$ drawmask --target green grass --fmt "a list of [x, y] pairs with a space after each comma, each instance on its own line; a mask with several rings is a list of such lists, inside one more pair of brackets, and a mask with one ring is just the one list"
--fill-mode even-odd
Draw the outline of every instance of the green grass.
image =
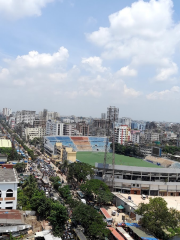
[[[145, 161], [144, 160], [132, 157], [130, 157], [122, 155], [115, 154], [115, 164], [118, 165], [136, 166], [143, 167], [152, 167], [157, 168], [160, 167], [156, 165]], [[80, 161], [86, 163], [88, 163], [94, 166], [96, 162], [101, 163], [103, 163], [104, 159], [104, 153], [102, 152], [92, 153], [94, 152], [77, 152], [76, 158]], [[108, 153], [107, 159], [107, 163], [111, 164], [112, 162], [112, 153]]]

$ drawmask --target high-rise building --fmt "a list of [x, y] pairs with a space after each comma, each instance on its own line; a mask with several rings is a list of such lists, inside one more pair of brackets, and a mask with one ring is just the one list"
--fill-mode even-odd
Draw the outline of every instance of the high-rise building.
[[124, 145], [126, 141], [127, 142], [131, 141], [131, 134], [129, 126], [125, 125], [122, 125], [116, 128], [115, 129], [115, 138], [116, 142], [117, 142]]
[[80, 135], [85, 136], [89, 136], [89, 125], [84, 121], [80, 122], [79, 121], [76, 125], [76, 129], [78, 130]]
[[35, 127], [37, 128], [25, 128], [25, 135], [27, 141], [29, 139], [32, 140], [35, 138], [43, 138], [41, 137], [45, 136], [46, 130], [44, 128], [40, 127]]
[[6, 116], [10, 116], [12, 113], [12, 109], [8, 108], [3, 108], [3, 115]]
[[134, 143], [138, 143], [139, 145], [140, 139], [140, 131], [138, 130], [131, 130], [131, 141]]
[[63, 126], [64, 124], [58, 121], [54, 120], [48, 120], [46, 123], [46, 135], [48, 136], [55, 135], [62, 136], [63, 134]]
[[53, 112], [51, 112], [46, 109], [42, 110], [44, 111], [39, 112], [39, 118], [45, 120], [45, 121], [52, 120], [58, 120], [56, 119], [60, 117], [59, 113], [55, 112], [51, 111]]
[[9, 124], [10, 128], [14, 128], [15, 126], [15, 117], [10, 117], [9, 120]]
[[35, 117], [36, 111], [33, 111], [23, 110], [21, 111], [17, 111], [16, 114], [16, 124], [23, 123], [30, 123], [28, 124], [33, 125], [33, 123], [35, 119]]
[[63, 131], [63, 135], [66, 135], [71, 136], [75, 135], [75, 124], [65, 124], [64, 122]]
[[121, 120], [121, 124], [123, 125], [127, 125], [130, 129], [131, 127], [131, 119], [126, 117], [122, 117]]
[[102, 120], [106, 119], [106, 113], [101, 113], [101, 119], [104, 119]]

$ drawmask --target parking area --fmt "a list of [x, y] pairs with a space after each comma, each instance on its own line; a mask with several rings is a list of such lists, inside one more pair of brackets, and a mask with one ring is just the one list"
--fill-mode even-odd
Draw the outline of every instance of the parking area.
[[[168, 208], [174, 208], [180, 211], [180, 197], [178, 196], [167, 196], [165, 197], [161, 196], [161, 198], [163, 198], [167, 203]], [[148, 196], [148, 200], [147, 197], [144, 201], [141, 197], [141, 195], [129, 194], [120, 194], [126, 198], [128, 198], [128, 196], [131, 196], [131, 200], [138, 206], [141, 203], [149, 203], [149, 197], [154, 198], [154, 196]]]
[[[123, 213], [119, 212], [118, 214], [117, 207], [113, 206], [103, 206], [103, 208], [105, 208], [109, 214], [111, 217], [112, 215], [112, 217], [114, 221], [114, 225], [113, 223], [114, 227], [117, 223], [121, 223], [123, 220], [122, 221], [122, 216], [125, 216], [125, 219], [128, 219], [129, 218], [127, 214], [126, 216], [126, 214], [122, 212]], [[113, 211], [115, 214], [112, 214]]]

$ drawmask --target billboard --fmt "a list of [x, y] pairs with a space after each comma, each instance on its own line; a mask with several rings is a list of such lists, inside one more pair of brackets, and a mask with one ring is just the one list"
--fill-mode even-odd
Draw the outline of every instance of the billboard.
[[157, 147], [152, 147], [152, 156], [162, 157], [161, 156], [161, 148]]

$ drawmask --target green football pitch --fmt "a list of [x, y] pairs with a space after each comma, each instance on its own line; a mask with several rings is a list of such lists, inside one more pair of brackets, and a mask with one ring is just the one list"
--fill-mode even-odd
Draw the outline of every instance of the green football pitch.
[[[130, 157], [122, 155], [115, 154], [115, 164], [118, 165], [134, 166], [145, 167], [152, 167], [157, 168], [160, 167], [156, 165], [145, 161], [144, 160], [132, 157]], [[104, 159], [104, 152], [77, 152], [76, 159], [77, 159], [82, 162], [90, 164], [94, 166], [95, 166], [96, 161], [98, 163], [103, 163]], [[112, 162], [112, 153], [108, 153], [107, 158], [107, 163], [111, 164]]]

